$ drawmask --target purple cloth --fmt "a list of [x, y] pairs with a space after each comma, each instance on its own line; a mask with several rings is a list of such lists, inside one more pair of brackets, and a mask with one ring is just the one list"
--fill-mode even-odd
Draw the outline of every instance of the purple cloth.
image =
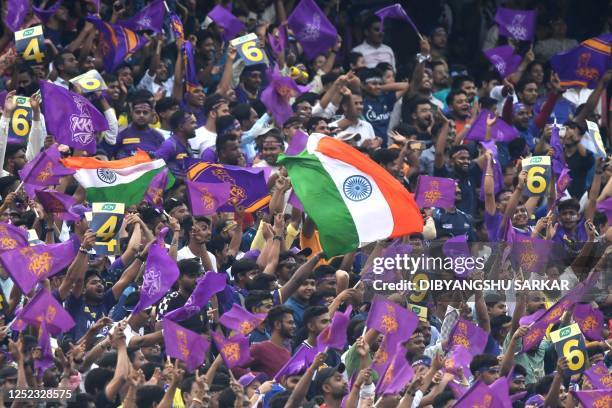
[[93, 24], [100, 33], [98, 37], [100, 41], [100, 48], [102, 52], [105, 70], [107, 73], [111, 73], [128, 58], [135, 53], [146, 44], [146, 37], [118, 24], [112, 24], [101, 20], [90, 15], [86, 20]]
[[500, 213], [496, 211], [496, 214], [492, 215], [485, 211], [484, 215], [484, 219], [485, 225], [487, 229], [488, 234], [488, 238], [490, 242], [497, 242], [501, 241], [502, 237], [500, 236], [501, 232], [501, 226], [503, 217]]
[[[396, 282], [401, 278], [396, 273], [395, 264], [389, 268], [382, 264], [379, 268], [382, 268], [382, 271], [378, 268], [379, 272], [375, 272], [374, 267], [376, 266], [372, 265], [364, 272], [362, 272], [361, 279], [367, 281], [380, 280], [387, 283]], [[381, 258], [394, 258], [398, 255], [403, 256], [403, 255], [412, 253], [413, 247], [408, 244], [403, 244], [401, 238], [396, 239], [382, 251]]]
[[600, 36], [586, 40], [576, 47], [564, 53], [557, 54], [551, 58], [551, 64], [554, 71], [558, 73], [562, 86], [567, 87], [582, 87], [595, 88], [600, 77], [611, 67], [610, 48], [610, 44], [612, 41], [612, 33], [607, 33]]
[[152, 31], [156, 33], [162, 33], [163, 25], [165, 14], [164, 0], [155, 0], [145, 7], [138, 13], [126, 20], [120, 20], [116, 23], [133, 31]]
[[138, 304], [134, 307], [133, 314], [139, 313], [150, 306], [154, 304], [164, 296], [172, 287], [179, 276], [179, 270], [175, 260], [170, 257], [164, 245], [164, 237], [168, 229], [166, 226], [159, 234], [155, 243], [150, 246], [145, 266], [145, 270]]
[[281, 369], [275, 374], [274, 380], [278, 382], [284, 377], [290, 376], [298, 374], [303, 373], [306, 369], [313, 362], [317, 352], [317, 350], [313, 348], [306, 347], [302, 345], [293, 355]]
[[470, 321], [460, 317], [459, 319], [450, 333], [448, 339], [448, 350], [452, 349], [456, 345], [461, 345], [465, 347], [474, 355], [484, 353], [488, 338], [488, 333]]
[[46, 322], [48, 331], [51, 335], [55, 336], [68, 331], [75, 325], [73, 318], [69, 314], [46, 288], [41, 289], [21, 311], [18, 316], [20, 320], [34, 327], [39, 327], [42, 320]]
[[52, 366], [53, 366], [55, 362], [51, 347], [50, 340], [50, 336], [47, 328], [47, 324], [45, 320], [41, 320], [38, 332], [38, 345], [41, 350], [40, 358], [34, 359], [34, 366], [36, 374], [38, 378], [42, 378], [45, 371]]
[[612, 377], [604, 363], [600, 361], [598, 364], [592, 365], [589, 369], [584, 372], [584, 374], [588, 379], [591, 384], [593, 389], [608, 389], [612, 388]]
[[482, 381], [480, 380], [473, 384], [470, 388], [453, 406], [455, 408], [471, 408], [478, 407], [489, 408], [493, 406], [494, 395], [491, 389]]
[[282, 53], [286, 47], [287, 41], [288, 43], [287, 26], [283, 24], [278, 27], [278, 37], [273, 36], [275, 35], [269, 34], [267, 36], [270, 47], [277, 56]]
[[164, 190], [168, 187], [168, 168], [166, 167], [154, 176], [151, 181], [146, 191], [144, 196], [144, 200], [160, 211], [163, 211], [163, 194]]
[[16, 32], [20, 30], [28, 13], [30, 4], [29, 0], [11, 0], [6, 2], [4, 6], [8, 8], [5, 18], [5, 24], [12, 32]]
[[461, 368], [466, 378], [468, 378], [471, 376], [471, 372], [469, 366], [472, 359], [473, 355], [468, 349], [461, 345], [455, 345], [449, 352], [445, 361], [443, 371], [459, 375], [459, 369]]
[[350, 316], [352, 311], [352, 307], [350, 304], [344, 312], [336, 311], [329, 326], [328, 326], [317, 336], [317, 348], [319, 352], [325, 352], [329, 348], [340, 350], [344, 350], [347, 342], [347, 331], [350, 320]]
[[183, 53], [185, 60], [184, 64], [185, 70], [185, 82], [187, 91], [190, 92], [201, 86], [197, 77], [197, 71], [194, 57], [194, 53], [192, 43], [189, 41], [185, 41], [183, 44]]
[[288, 26], [295, 34], [296, 39], [302, 46], [306, 57], [311, 60], [317, 56], [325, 53], [334, 46], [337, 40], [337, 30], [313, 0], [301, 0], [288, 19]]
[[212, 332], [211, 334], [214, 342], [222, 357], [227, 368], [229, 369], [246, 364], [250, 359], [249, 339], [240, 333], [231, 336], [230, 338], [226, 338], [221, 334], [217, 332]]
[[184, 28], [181, 20], [176, 14], [172, 12], [169, 16], [171, 29], [175, 38], [175, 40], [184, 40]]
[[414, 375], [414, 370], [407, 360], [404, 353], [396, 353], [391, 363], [388, 367], [384, 375], [380, 377], [376, 387], [376, 393], [380, 395], [391, 394], [396, 394], [402, 391]]
[[609, 222], [612, 222], [612, 197], [610, 197], [598, 203], [597, 204], [597, 210], [605, 213], [607, 217]]
[[570, 391], [574, 397], [578, 400], [583, 407], [604, 408], [612, 406], [612, 394], [609, 389], [605, 389], [601, 390], [574, 391]]
[[554, 155], [552, 158], [552, 166], [553, 170], [556, 175], [560, 174], [566, 164], [565, 160], [564, 149], [559, 136], [559, 127], [555, 124], [552, 128], [551, 133], [551, 137], [550, 144], [554, 151]]
[[436, 207], [446, 209], [451, 208], [455, 206], [455, 199], [456, 181], [452, 179], [446, 178], [435, 177], [424, 175], [419, 175], [417, 182], [417, 186], [415, 192], [415, 200], [420, 208], [429, 207]]
[[504, 78], [516, 72], [521, 62], [521, 58], [519, 55], [515, 55], [513, 47], [506, 45], [484, 51], [484, 53], [487, 58], [503, 78]]
[[57, 142], [94, 154], [96, 150], [96, 133], [104, 131], [109, 129], [107, 120], [88, 99], [81, 95], [69, 91], [62, 87], [46, 81], [39, 81], [43, 103], [43, 111], [47, 130]]
[[401, 343], [402, 343], [399, 339], [386, 336], [384, 336], [383, 340], [380, 345], [379, 348], [375, 354], [370, 368], [374, 371], [378, 373], [379, 377], [384, 376], [393, 359], [393, 356], [401, 352]]
[[574, 319], [579, 326], [581, 331], [588, 340], [595, 341], [603, 341], [604, 339], [602, 334], [602, 330], [604, 322], [604, 317], [602, 312], [598, 309], [593, 308], [591, 304], [576, 304], [573, 313]]
[[230, 197], [231, 186], [227, 183], [202, 183], [185, 180], [186, 183], [191, 211], [194, 216], [209, 216], [215, 214], [217, 209], [227, 204]]
[[229, 329], [246, 336], [259, 326], [266, 318], [266, 314], [261, 313], [253, 314], [248, 311], [238, 304], [233, 304], [231, 309], [222, 315], [219, 320], [220, 324]]
[[303, 204], [301, 202], [293, 190], [292, 190], [289, 196], [288, 200], [288, 204], [291, 204], [293, 208], [295, 208], [302, 212], [304, 212]]
[[294, 134], [291, 141], [288, 146], [284, 153], [285, 155], [294, 156], [299, 154], [306, 148], [309, 136], [304, 132], [298, 128]]
[[59, 244], [28, 246], [7, 251], [0, 254], [0, 262], [3, 267], [12, 278], [24, 294], [28, 294], [35, 286], [40, 281], [54, 275], [71, 264], [77, 254], [79, 244], [77, 240], [70, 240]]
[[[498, 119], [491, 129], [491, 139], [500, 142], [509, 142], [519, 137], [518, 131], [514, 127], [509, 125], [500, 118]], [[482, 109], [480, 114], [476, 119], [469, 130], [465, 137], [466, 140], [485, 141], [486, 133], [486, 119], [492, 113], [488, 110]]]
[[418, 323], [418, 316], [414, 313], [383, 297], [379, 295], [376, 295], [371, 306], [366, 324], [369, 329], [374, 329], [382, 333], [387, 337], [396, 339], [400, 341], [404, 341], [408, 340], [416, 328]]
[[76, 204], [76, 200], [72, 196], [53, 190], [39, 190], [35, 193], [38, 200], [44, 208], [45, 212], [54, 214], [59, 219], [65, 221], [80, 221], [80, 216], [72, 212], [71, 208]]
[[2, 252], [22, 247], [28, 246], [28, 235], [26, 230], [22, 228], [4, 222], [0, 222], [0, 251]]
[[43, 25], [46, 24], [51, 17], [54, 16], [57, 11], [62, 4], [63, 0], [58, 0], [50, 7], [46, 9], [39, 8], [32, 5], [32, 10], [42, 23]]
[[53, 144], [47, 149], [39, 153], [33, 160], [29, 162], [18, 172], [21, 179], [24, 183], [32, 184], [42, 186], [56, 185], [60, 183], [61, 177], [74, 174], [75, 170], [64, 167], [60, 162], [61, 156], [56, 144]]
[[494, 394], [494, 403], [496, 407], [505, 408], [512, 408], [512, 402], [510, 398], [510, 386], [511, 378], [504, 376], [499, 378], [489, 386], [489, 387]]
[[181, 321], [189, 319], [200, 311], [206, 305], [213, 295], [223, 290], [226, 285], [226, 278], [224, 274], [210, 271], [198, 279], [195, 287], [189, 298], [184, 305], [166, 314], [163, 318], [175, 321]]
[[165, 318], [162, 322], [164, 342], [167, 355], [171, 357], [176, 358], [184, 362], [188, 371], [191, 372], [195, 371], [199, 366], [203, 364], [207, 353], [210, 348], [210, 343], [204, 337], [173, 322]]
[[397, 3], [386, 7], [379, 10], [375, 13], [381, 20], [381, 30], [385, 31], [384, 30], [384, 22], [386, 18], [398, 19], [406, 22], [411, 25], [417, 34], [421, 35], [420, 34], [419, 30], [411, 19], [407, 14], [400, 4]]
[[524, 237], [518, 237], [514, 243], [513, 252], [513, 258], [516, 264], [522, 268], [523, 272], [533, 272], [540, 273], [544, 272], [545, 266], [549, 260], [552, 251], [553, 241], [537, 238], [533, 238], [529, 236]]
[[495, 17], [495, 21], [498, 25], [500, 35], [523, 41], [532, 41], [535, 35], [536, 11], [528, 10], [516, 10], [504, 8], [498, 8]]
[[268, 81], [268, 85], [261, 94], [261, 100], [271, 114], [274, 118], [277, 126], [281, 126], [293, 115], [293, 111], [289, 102], [291, 98], [294, 98], [308, 91], [309, 87], [300, 86], [290, 77], [281, 75], [276, 65], [267, 72]]
[[222, 34], [224, 41], [229, 41], [237, 37], [246, 28], [244, 24], [229, 11], [225, 8], [217, 4], [211, 11], [208, 15], [219, 27], [223, 28], [223, 32]]

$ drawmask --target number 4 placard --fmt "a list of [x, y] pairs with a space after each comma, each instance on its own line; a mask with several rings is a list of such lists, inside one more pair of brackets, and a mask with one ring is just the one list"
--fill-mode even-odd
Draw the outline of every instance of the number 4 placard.
[[252, 33], [235, 39], [229, 43], [235, 47], [236, 47], [238, 53], [247, 66], [259, 64], [267, 64], [263, 50], [260, 48], [259, 41], [256, 34]]
[[526, 188], [524, 191], [524, 195], [531, 196], [538, 196], [545, 195], [548, 190], [549, 181], [551, 178], [551, 160], [549, 156], [533, 156], [526, 159], [522, 160], [522, 169], [527, 171]]
[[15, 33], [15, 44], [16, 52], [22, 55], [23, 59], [28, 63], [32, 65], [41, 64], [44, 62], [45, 52], [44, 54], [45, 48], [44, 37], [42, 27], [39, 25], [22, 30]]
[[123, 220], [125, 207], [124, 203], [92, 203], [92, 220], [89, 228], [96, 233], [95, 251], [97, 255], [115, 254], [119, 254], [118, 235]]
[[568, 364], [568, 374], [572, 375], [584, 371], [588, 366], [588, 356], [584, 338], [577, 323], [573, 324], [550, 333], [550, 337], [555, 347], [558, 356], [566, 357]]

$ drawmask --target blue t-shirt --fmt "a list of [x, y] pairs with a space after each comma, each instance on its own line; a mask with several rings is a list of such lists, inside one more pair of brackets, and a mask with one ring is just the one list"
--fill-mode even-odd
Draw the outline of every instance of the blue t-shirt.
[[304, 304], [300, 302], [293, 297], [290, 297], [283, 305], [287, 307], [293, 311], [293, 315], [296, 327], [303, 327], [303, 317], [305, 310], [309, 305], [308, 302]]
[[[84, 293], [80, 298], [76, 298], [70, 294], [65, 301], [65, 308], [75, 321], [75, 326], [66, 334], [75, 341], [79, 340], [95, 322], [104, 316], [108, 316], [109, 312], [117, 302], [113, 294], [112, 289], [107, 289], [101, 302], [95, 305], [86, 303]], [[103, 329], [108, 331], [108, 328]], [[106, 334], [104, 331], [102, 334]]]
[[119, 159], [134, 155], [138, 149], [142, 150], [150, 154], [155, 154], [164, 141], [164, 138], [161, 133], [151, 128], [140, 130], [136, 129], [133, 125], [131, 125], [119, 133], [114, 149], [116, 158]]
[[365, 96], [363, 99], [363, 116], [367, 122], [371, 124], [377, 137], [382, 137], [385, 147], [387, 144], [387, 130], [391, 114], [396, 100], [394, 91], [388, 91], [376, 97], [370, 96]]

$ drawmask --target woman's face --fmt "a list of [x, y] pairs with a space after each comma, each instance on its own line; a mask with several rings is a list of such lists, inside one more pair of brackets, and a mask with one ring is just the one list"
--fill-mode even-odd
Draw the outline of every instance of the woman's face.
[[544, 77], [544, 71], [542, 65], [538, 64], [534, 64], [531, 68], [530, 70], [530, 74], [537, 84], [540, 85], [543, 83]]

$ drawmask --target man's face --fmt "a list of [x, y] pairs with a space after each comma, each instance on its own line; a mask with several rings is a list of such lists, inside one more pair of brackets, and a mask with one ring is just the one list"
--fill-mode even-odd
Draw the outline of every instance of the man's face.
[[131, 68], [127, 67], [123, 67], [117, 72], [118, 80], [121, 82], [127, 87], [131, 87], [133, 84], [133, 79], [132, 72]]
[[171, 216], [175, 218], [180, 222], [181, 222], [189, 216], [190, 216], [189, 210], [186, 205], [182, 204], [172, 209], [170, 213]]
[[22, 72], [18, 74], [18, 93], [24, 95], [30, 95], [29, 91], [31, 87], [32, 83], [32, 78], [28, 72]]
[[226, 142], [221, 152], [219, 152], [219, 159], [221, 163], [233, 165], [238, 165], [242, 154], [241, 154], [239, 141], [238, 139], [234, 139]]
[[285, 388], [288, 390], [292, 391], [296, 386], [300, 380], [301, 379], [301, 375], [294, 375], [286, 378], [285, 383]]
[[381, 78], [369, 78], [365, 80], [364, 89], [365, 93], [371, 96], [378, 97], [381, 93], [381, 87], [383, 83]]
[[524, 227], [527, 225], [528, 221], [528, 213], [526, 207], [523, 205], [519, 205], [516, 210], [514, 215], [513, 216], [512, 223], [517, 227]]
[[352, 102], [354, 107], [355, 113], [360, 117], [363, 111], [363, 100], [362, 96], [358, 95], [352, 95]]
[[431, 325], [429, 321], [425, 321], [419, 320], [418, 327], [423, 335], [425, 345], [426, 344], [427, 345], [430, 343], [431, 339]]
[[81, 63], [81, 72], [86, 72], [90, 70], [95, 69], [95, 61], [96, 61], [95, 57], [91, 56], [87, 56]]
[[562, 226], [566, 229], [573, 229], [577, 225], [579, 218], [578, 211], [573, 208], [566, 208], [560, 212], [560, 219]]
[[433, 122], [433, 113], [432, 108], [430, 104], [418, 104], [415, 113], [412, 115], [415, 121], [415, 125], [422, 130], [429, 128]]
[[308, 323], [308, 331], [316, 336], [318, 336], [324, 329], [328, 327], [331, 321], [329, 313], [325, 313], [313, 319]]
[[468, 97], [464, 94], [458, 94], [454, 96], [451, 106], [451, 109], [454, 115], [459, 118], [464, 119], [469, 116], [470, 106]]
[[25, 166], [26, 162], [26, 155], [24, 149], [20, 149], [12, 156], [11, 161], [15, 170], [20, 170]]
[[[504, 185], [510, 187], [508, 186], [513, 186], [513, 181], [517, 174], [517, 172], [516, 168], [512, 167], [508, 167], [504, 169], [504, 176], [503, 174], [504, 180]], [[502, 199], [500, 196], [500, 201], [502, 201]]]
[[510, 395], [515, 394], [522, 392], [526, 390], [525, 383], [525, 377], [521, 375], [513, 378], [511, 382], [509, 384], [509, 390]]
[[312, 115], [312, 105], [307, 101], [303, 101], [296, 105], [296, 115], [305, 120], [309, 119]]
[[477, 89], [473, 81], [464, 81], [460, 89], [466, 92], [468, 101], [471, 103], [473, 102], [475, 97], [477, 93]]
[[535, 83], [528, 83], [525, 87], [522, 92], [519, 96], [522, 103], [529, 105], [531, 105], [535, 104], [538, 95], [537, 92], [537, 84]]
[[529, 125], [529, 121], [531, 118], [531, 110], [524, 106], [518, 109], [513, 118], [514, 125], [520, 130], [526, 130]]
[[295, 328], [295, 322], [292, 313], [288, 313], [284, 315], [282, 320], [280, 324], [280, 333], [283, 338], [288, 339], [292, 338], [294, 334]]
[[527, 296], [527, 304], [526, 308], [528, 314], [532, 314], [541, 309], [545, 309], [545, 297], [542, 291], [531, 291]]
[[187, 102], [191, 105], [197, 107], [203, 107], [205, 100], [205, 93], [203, 88], [199, 86], [187, 92]]
[[466, 172], [468, 171], [470, 163], [470, 156], [467, 150], [460, 150], [453, 155], [452, 160], [453, 164], [456, 169], [461, 171]]
[[489, 95], [491, 91], [494, 87], [500, 85], [499, 80], [495, 79], [491, 79], [490, 81], [483, 81], [481, 87], [481, 91], [483, 95]]
[[499, 378], [499, 370], [500, 370], [499, 366], [494, 366], [480, 372], [480, 378], [486, 385], [490, 385], [494, 382]]
[[213, 60], [215, 55], [215, 44], [213, 39], [209, 37], [202, 42], [200, 48], [202, 52], [209, 60]]
[[189, 114], [184, 120], [182, 124], [179, 126], [179, 130], [183, 132], [187, 139], [190, 139], [195, 137], [195, 131], [197, 127], [197, 121], [194, 115], [193, 114]]
[[78, 61], [75, 56], [71, 53], [66, 53], [68, 54], [63, 54], [63, 62], [62, 69], [65, 74], [69, 76], [73, 76], [78, 75], [79, 71], [79, 66]]
[[251, 92], [257, 92], [261, 86], [262, 82], [262, 75], [260, 71], [252, 71], [244, 76], [244, 84], [245, 88]]
[[498, 210], [503, 213], [505, 211], [507, 204], [511, 198], [512, 194], [511, 192], [505, 192], [501, 194], [500, 194], [498, 198]]
[[318, 123], [314, 126], [313, 131], [315, 133], [320, 133], [324, 134], [329, 135], [330, 131], [329, 130], [328, 123], [323, 120], [321, 120], [317, 122]]
[[324, 382], [322, 387], [324, 394], [330, 394], [334, 400], [341, 400], [344, 396], [348, 394], [349, 390], [347, 381], [346, 381], [341, 373], [335, 371], [334, 375], [329, 378]]
[[165, 62], [161, 61], [156, 71], [156, 79], [159, 79], [160, 81], [164, 81], [168, 79], [168, 68]]
[[297, 263], [293, 257], [289, 257], [279, 263], [279, 268], [278, 275], [280, 279], [284, 281], [288, 281], [291, 276], [293, 272], [297, 267]]
[[309, 300], [311, 298], [315, 291], [315, 280], [313, 279], [306, 279], [299, 287], [297, 291], [296, 292], [296, 296], [302, 300], [305, 301]]
[[214, 117], [217, 118], [217, 117], [230, 115], [230, 111], [229, 106], [227, 103], [223, 102], [214, 108]]
[[270, 165], [275, 165], [279, 154], [282, 153], [283, 149], [280, 142], [276, 138], [272, 137], [265, 137], [262, 143], [262, 156], [266, 162]]
[[85, 292], [87, 299], [95, 301], [101, 301], [104, 296], [104, 284], [102, 280], [96, 275], [94, 275], [89, 278], [85, 284]]
[[381, 22], [375, 22], [366, 30], [365, 35], [367, 42], [374, 46], [378, 46], [382, 44], [383, 38], [383, 33], [381, 30]]
[[449, 76], [448, 67], [444, 64], [439, 64], [434, 67], [432, 71], [433, 83], [439, 88], [444, 88], [448, 87], [449, 83]]
[[153, 111], [149, 105], [145, 103], [133, 105], [131, 117], [134, 124], [139, 127], [146, 127], [152, 122], [153, 118]]
[[203, 243], [207, 243], [210, 241], [212, 233], [210, 227], [208, 223], [203, 221], [199, 221], [194, 224], [191, 232], [197, 243], [201, 244]]
[[317, 282], [316, 287], [317, 291], [329, 292], [333, 291], [334, 293], [336, 289], [336, 279], [334, 275], [330, 275], [320, 278]]
[[110, 97], [111, 100], [115, 101], [119, 99], [120, 93], [120, 89], [119, 82], [117, 81], [107, 82], [107, 93]]
[[425, 68], [427, 69], [424, 69], [420, 89], [419, 89], [421, 92], [428, 93], [432, 90], [433, 81], [432, 76], [432, 72], [429, 68]]
[[423, 334], [419, 332], [412, 335], [412, 337], [405, 343], [405, 347], [407, 352], [410, 356], [419, 356], [423, 355], [426, 346], [425, 341]]
[[273, 300], [271, 299], [263, 299], [260, 303], [254, 310], [255, 313], [263, 313], [267, 315], [270, 310], [273, 306]]
[[432, 43], [435, 47], [442, 48], [446, 47], [448, 40], [448, 36], [445, 30], [443, 29], [437, 29], [433, 35], [432, 38]]
[[201, 275], [201, 273], [196, 273], [192, 274], [184, 274], [180, 275], [179, 280], [179, 287], [183, 289], [187, 293], [191, 294], [196, 286], [197, 280]]
[[496, 302], [492, 307], [488, 307], [488, 313], [491, 318], [499, 316], [506, 315], [507, 311], [507, 308], [505, 302]]

